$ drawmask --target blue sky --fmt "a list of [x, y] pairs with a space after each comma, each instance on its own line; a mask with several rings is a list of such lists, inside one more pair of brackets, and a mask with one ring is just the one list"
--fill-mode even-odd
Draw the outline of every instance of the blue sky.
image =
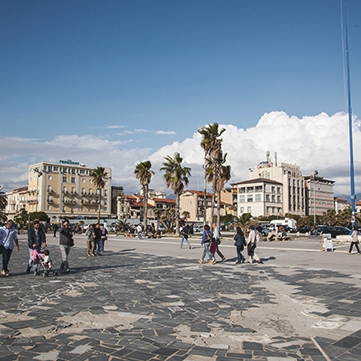
[[[344, 88], [339, 0], [184, 0], [180, 1], [152, 0], [115, 1], [105, 0], [46, 1], [42, 0], [2, 0], [0, 4], [0, 41], [2, 52], [0, 59], [0, 118], [3, 125], [0, 136], [4, 148], [14, 136], [24, 147], [8, 147], [2, 150], [0, 166], [5, 167], [10, 163], [15, 171], [0, 183], [8, 187], [22, 184], [27, 164], [36, 161], [62, 159], [66, 151], [60, 148], [58, 157], [55, 150], [43, 151], [49, 146], [64, 144], [70, 158], [80, 161], [79, 144], [95, 137], [112, 144], [111, 149], [127, 154], [130, 162], [119, 164], [119, 153], [113, 161], [108, 149], [101, 158], [87, 161], [87, 165], [96, 166], [102, 161], [106, 166], [131, 169], [135, 162], [149, 158], [164, 146], [171, 151], [193, 137], [198, 128], [213, 122], [235, 126], [245, 130], [256, 127], [264, 113], [284, 112], [290, 117], [315, 117], [324, 112], [330, 116], [346, 110]], [[361, 56], [361, 0], [348, 0], [348, 17], [353, 111], [358, 117], [361, 113], [361, 69], [359, 65]], [[127, 184], [126, 178], [119, 176], [117, 182]], [[68, 137], [73, 140], [70, 144], [63, 140]], [[40, 145], [42, 150], [32, 150]], [[275, 127], [274, 132], [283, 131]], [[139, 158], [130, 156], [135, 153]]]

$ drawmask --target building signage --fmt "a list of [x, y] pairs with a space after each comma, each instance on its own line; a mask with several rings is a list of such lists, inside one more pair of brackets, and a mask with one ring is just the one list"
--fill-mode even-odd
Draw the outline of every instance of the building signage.
[[71, 160], [59, 160], [59, 163], [64, 164], [76, 165], [80, 165], [80, 163], [78, 162], [74, 162]]

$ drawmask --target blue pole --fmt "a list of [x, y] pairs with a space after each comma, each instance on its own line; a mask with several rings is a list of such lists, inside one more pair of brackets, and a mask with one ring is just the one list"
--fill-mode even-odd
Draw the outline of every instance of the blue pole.
[[[349, 58], [348, 38], [347, 15], [347, 8], [345, 5], [343, 8], [343, 0], [341, 0], [342, 24], [343, 35], [344, 59], [345, 63], [344, 70], [346, 79], [347, 101], [348, 112], [349, 134], [349, 140], [350, 162], [350, 175], [351, 195], [350, 197], [351, 201], [351, 205], [352, 217], [351, 222], [353, 227], [355, 224], [355, 207], [356, 197], [355, 192], [354, 169], [353, 144], [352, 118], [351, 95], [350, 71]], [[345, 0], [346, 5], [347, 0]]]

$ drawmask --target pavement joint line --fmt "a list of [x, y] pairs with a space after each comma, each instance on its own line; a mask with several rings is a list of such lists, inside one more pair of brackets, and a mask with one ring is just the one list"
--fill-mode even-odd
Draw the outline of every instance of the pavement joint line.
[[312, 340], [316, 347], [317, 347], [324, 357], [326, 361], [332, 361], [328, 356], [326, 353], [314, 338], [315, 337], [310, 337], [311, 341]]

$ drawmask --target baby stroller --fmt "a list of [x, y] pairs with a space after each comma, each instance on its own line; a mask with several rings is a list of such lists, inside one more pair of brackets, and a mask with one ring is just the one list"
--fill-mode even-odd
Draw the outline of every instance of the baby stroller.
[[54, 269], [53, 262], [50, 257], [50, 255], [49, 251], [45, 249], [44, 252], [39, 252], [35, 249], [34, 249], [31, 254], [32, 262], [33, 260], [33, 265], [36, 265], [34, 273], [34, 275], [40, 275], [39, 268], [41, 268], [44, 270], [43, 275], [43, 277], [48, 277], [51, 273], [55, 276], [59, 275], [58, 274], [57, 270]]

